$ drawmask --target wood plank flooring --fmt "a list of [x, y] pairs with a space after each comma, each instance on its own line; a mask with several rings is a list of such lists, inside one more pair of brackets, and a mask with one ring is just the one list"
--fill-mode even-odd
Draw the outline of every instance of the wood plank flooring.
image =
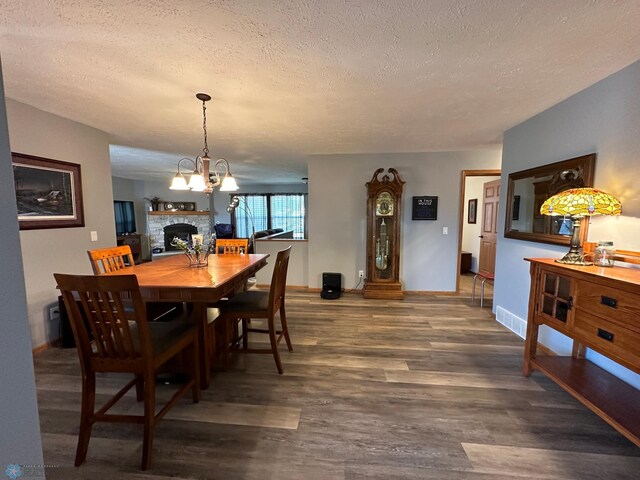
[[[317, 294], [289, 293], [286, 306], [295, 353], [282, 352], [285, 375], [278, 375], [271, 355], [239, 355], [228, 372], [214, 372], [212, 384], [198, 406], [184, 398], [156, 428], [152, 469], [140, 472], [142, 434], [139, 426], [97, 424], [94, 428], [85, 465], [73, 467], [79, 420], [80, 384], [77, 355], [74, 349], [51, 349], [34, 357], [45, 460], [48, 479], [244, 479], [320, 479], [324, 480], [395, 479], [471, 479], [494, 480], [517, 478], [558, 479], [640, 479], [640, 450], [538, 372], [528, 379], [521, 376], [523, 341], [495, 322], [489, 308], [471, 304], [467, 279], [461, 296], [410, 296], [404, 301], [376, 301], [349, 294], [336, 301], [321, 300]], [[117, 389], [120, 379], [109, 376], [98, 380], [98, 402]], [[136, 411], [141, 408], [133, 396], [126, 396], [121, 411]], [[176, 386], [160, 383], [159, 396], [170, 396]]]

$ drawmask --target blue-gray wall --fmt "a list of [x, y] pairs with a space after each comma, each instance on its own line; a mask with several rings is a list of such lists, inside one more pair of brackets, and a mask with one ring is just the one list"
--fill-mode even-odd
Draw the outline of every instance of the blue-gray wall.
[[[589, 230], [589, 241], [614, 240], [617, 248], [640, 251], [640, 168], [640, 63], [639, 61], [506, 132], [503, 145], [502, 191], [506, 192], [509, 173], [582, 155], [597, 152], [595, 186], [618, 197], [623, 204], [623, 215], [617, 218], [593, 217]], [[494, 302], [497, 318], [518, 333], [523, 334], [527, 313], [529, 289], [529, 263], [524, 261], [524, 257], [561, 257], [568, 248], [505, 238], [501, 232], [498, 240]], [[544, 327], [540, 337], [541, 342], [558, 353], [567, 354], [572, 350], [570, 340], [558, 333]], [[640, 388], [640, 377], [591, 351], [588, 358]], [[505, 213], [501, 208], [499, 232], [504, 230]]]

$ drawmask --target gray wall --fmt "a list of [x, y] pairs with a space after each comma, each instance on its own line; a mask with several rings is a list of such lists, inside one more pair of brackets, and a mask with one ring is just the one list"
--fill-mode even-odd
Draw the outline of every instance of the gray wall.
[[3, 226], [0, 254], [0, 263], [2, 274], [0, 278], [0, 304], [2, 304], [0, 346], [0, 405], [0, 466], [2, 475], [8, 463], [20, 464], [41, 465], [43, 461], [31, 348], [31, 340], [27, 317], [26, 297], [14, 186], [2, 76], [0, 67], [0, 222]]
[[[504, 137], [502, 191], [506, 192], [509, 173], [590, 153], [597, 152], [595, 186], [618, 197], [622, 201], [623, 215], [617, 218], [593, 217], [589, 230], [589, 241], [614, 240], [617, 248], [640, 251], [640, 159], [640, 61], [596, 84], [506, 132]], [[529, 265], [523, 257], [561, 257], [568, 248], [503, 238], [505, 209], [501, 209], [497, 257], [494, 302], [498, 319], [504, 318], [507, 324], [513, 323], [515, 331], [521, 333], [527, 316], [529, 285]], [[543, 328], [540, 341], [558, 353], [569, 354], [572, 346], [567, 338], [549, 329]], [[640, 387], [640, 377], [590, 351], [589, 358]]]
[[[405, 182], [403, 198], [401, 266], [400, 275], [404, 291], [456, 291], [459, 203], [461, 171], [467, 169], [500, 169], [501, 154], [499, 148], [473, 151], [390, 154], [333, 155], [313, 156], [309, 158], [309, 288], [320, 288], [322, 272], [339, 272], [343, 274], [346, 289], [354, 288], [357, 283], [357, 271], [365, 268], [366, 246], [366, 186], [376, 169], [395, 167]], [[411, 221], [412, 196], [438, 195], [438, 217], [436, 221]], [[448, 226], [448, 235], [443, 235], [441, 229]]]
[[[82, 189], [84, 205], [85, 227], [21, 231], [22, 258], [25, 275], [29, 322], [33, 345], [38, 346], [59, 337], [59, 322], [49, 322], [48, 309], [57, 299], [58, 293], [53, 276], [53, 272], [74, 273], [92, 273], [86, 251], [92, 249], [115, 245], [115, 230], [109, 154], [109, 139], [105, 133], [89, 127], [11, 100], [7, 100], [7, 111], [12, 151], [81, 164]], [[90, 231], [98, 231], [98, 242], [90, 242]]]

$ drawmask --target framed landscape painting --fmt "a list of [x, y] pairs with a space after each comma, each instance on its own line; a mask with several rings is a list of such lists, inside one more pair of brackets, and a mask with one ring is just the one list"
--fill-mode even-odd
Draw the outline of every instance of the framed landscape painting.
[[470, 224], [476, 224], [477, 218], [477, 211], [478, 199], [470, 199], [468, 202], [468, 217], [467, 222]]
[[72, 163], [15, 153], [12, 153], [13, 174], [17, 205], [20, 230], [54, 228], [83, 227], [84, 223], [80, 165]]

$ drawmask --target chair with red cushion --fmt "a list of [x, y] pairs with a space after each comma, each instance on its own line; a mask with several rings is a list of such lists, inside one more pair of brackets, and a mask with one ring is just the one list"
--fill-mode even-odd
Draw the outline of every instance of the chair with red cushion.
[[481, 282], [480, 295], [480, 307], [483, 308], [484, 298], [484, 292], [485, 282], [489, 282], [492, 286], [494, 284], [495, 274], [491, 272], [483, 271], [479, 271], [474, 277], [473, 281], [472, 294], [472, 299], [471, 297], [472, 303], [475, 299], [475, 294], [476, 282], [479, 276], [482, 280]]

